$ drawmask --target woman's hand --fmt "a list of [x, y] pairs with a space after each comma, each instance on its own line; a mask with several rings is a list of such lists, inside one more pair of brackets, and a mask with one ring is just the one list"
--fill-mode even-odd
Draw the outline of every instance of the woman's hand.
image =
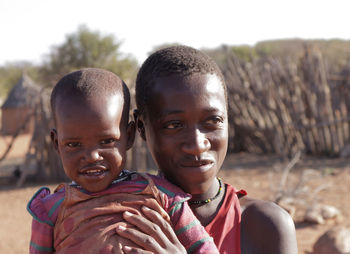
[[134, 242], [138, 245], [144, 248], [144, 250], [135, 247], [125, 246], [123, 247], [123, 251], [126, 253], [147, 254], [152, 253], [156, 253], [160, 254], [167, 253], [187, 253], [186, 250], [181, 243], [180, 243], [171, 226], [159, 213], [147, 207], [143, 206], [142, 211], [147, 218], [127, 212], [124, 212], [123, 216], [126, 221], [138, 228], [127, 228], [120, 226], [116, 228], [116, 232], [121, 236], [130, 240]]

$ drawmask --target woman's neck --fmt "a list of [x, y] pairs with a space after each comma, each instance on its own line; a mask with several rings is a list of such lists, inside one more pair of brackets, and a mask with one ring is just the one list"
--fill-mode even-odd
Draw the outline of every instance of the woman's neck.
[[209, 181], [211, 182], [207, 182], [195, 185], [196, 189], [192, 189], [188, 191], [192, 196], [190, 203], [193, 201], [202, 201], [213, 198], [217, 193], [219, 189], [220, 185], [219, 179], [216, 177], [213, 178]]
[[[223, 190], [219, 191], [220, 185], [218, 181], [215, 181], [210, 189], [205, 193], [198, 195], [193, 195], [193, 197], [189, 202], [189, 204], [192, 210], [197, 218], [201, 223], [204, 226], [208, 225], [215, 217], [219, 210], [223, 202], [225, 195], [226, 189], [224, 184], [221, 185], [222, 189]], [[207, 200], [207, 199], [212, 199], [211, 201], [206, 203], [194, 203], [192, 202]], [[216, 196], [217, 192], [218, 193], [217, 197], [213, 200], [212, 198]]]

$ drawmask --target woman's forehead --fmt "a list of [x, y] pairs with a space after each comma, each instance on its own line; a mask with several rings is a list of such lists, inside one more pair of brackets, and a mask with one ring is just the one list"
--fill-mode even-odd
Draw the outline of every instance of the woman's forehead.
[[159, 79], [152, 94], [148, 105], [153, 112], [162, 112], [161, 114], [168, 112], [183, 112], [195, 109], [203, 111], [215, 111], [226, 112], [226, 102], [224, 90], [219, 79], [214, 76], [209, 76], [204, 75], [184, 80], [176, 78], [169, 78]]
[[152, 93], [161, 93], [165, 95], [168, 94], [173, 93], [173, 91], [180, 91], [185, 93], [187, 90], [194, 91], [198, 93], [211, 93], [216, 92], [225, 94], [224, 86], [219, 78], [214, 74], [205, 74], [197, 73], [189, 76], [173, 75], [172, 76], [160, 77], [156, 79], [152, 89]]

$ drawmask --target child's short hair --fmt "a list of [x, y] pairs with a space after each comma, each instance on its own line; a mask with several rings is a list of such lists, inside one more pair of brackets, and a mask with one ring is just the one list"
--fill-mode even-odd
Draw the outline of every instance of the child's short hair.
[[226, 87], [223, 75], [217, 64], [206, 54], [200, 51], [190, 47], [182, 45], [178, 46], [173, 46], [161, 49], [150, 55], [142, 65], [137, 75], [136, 84], [136, 101], [137, 107], [142, 115], [146, 110], [150, 93], [156, 79], [161, 77], [175, 75], [188, 76], [196, 73], [207, 74], [215, 74], [220, 80], [223, 86], [225, 94], [225, 98], [227, 97], [226, 92]]
[[130, 95], [129, 90], [125, 83], [115, 74], [109, 71], [101, 69], [95, 68], [86, 68], [76, 71], [72, 72], [68, 74], [61, 78], [55, 86], [52, 91], [50, 100], [52, 112], [55, 121], [56, 109], [56, 105], [59, 100], [64, 99], [69, 99], [78, 97], [83, 98], [87, 98], [93, 96], [102, 96], [109, 94], [123, 93], [124, 101], [123, 113], [123, 117], [126, 116], [128, 120], [130, 104]]

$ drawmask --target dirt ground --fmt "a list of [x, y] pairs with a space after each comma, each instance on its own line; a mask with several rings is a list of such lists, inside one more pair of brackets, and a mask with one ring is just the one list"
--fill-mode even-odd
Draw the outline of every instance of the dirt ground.
[[[308, 176], [305, 179], [305, 184], [300, 184], [297, 188], [303, 190], [295, 199], [296, 212], [294, 218], [296, 229], [299, 253], [306, 254], [311, 254], [313, 245], [322, 234], [334, 226], [341, 223], [350, 226], [350, 158], [338, 158], [334, 159], [324, 158], [306, 158], [304, 157], [293, 167], [287, 179], [286, 189], [288, 194], [295, 189], [301, 178], [302, 172], [308, 172]], [[278, 187], [281, 181], [281, 172], [289, 162], [284, 162], [273, 156], [257, 156], [245, 154], [236, 154], [228, 157], [219, 175], [227, 182], [233, 185], [238, 189], [245, 189], [250, 197], [270, 200], [274, 200], [276, 193], [276, 187]], [[323, 204], [333, 206], [340, 210], [341, 215], [338, 219], [326, 221], [323, 225], [310, 224], [303, 221], [304, 216], [306, 209], [314, 204]]]
[[[303, 254], [312, 253], [312, 247], [317, 238], [337, 223], [344, 223], [350, 226], [350, 159], [305, 158], [301, 158], [289, 175], [286, 186], [291, 192], [299, 181], [302, 172], [306, 170], [309, 174], [305, 184], [301, 184], [298, 188], [303, 191], [297, 198], [295, 221], [299, 251]], [[245, 154], [235, 154], [228, 157], [220, 173], [223, 180], [233, 185], [238, 189], [245, 189], [250, 197], [272, 200], [281, 181], [281, 171], [287, 163], [274, 156], [257, 156]], [[27, 253], [30, 235], [31, 219], [25, 208], [33, 193], [42, 185], [26, 183], [22, 188], [15, 188], [15, 182], [2, 178], [0, 182], [0, 201], [1, 205], [0, 216], [0, 253]], [[302, 221], [303, 215], [307, 207], [315, 202], [334, 206], [342, 212], [342, 218], [337, 221], [329, 221], [322, 225], [312, 225]], [[25, 151], [30, 139], [26, 136], [22, 136], [16, 143], [16, 152], [11, 153], [11, 159], [15, 158]], [[0, 157], [3, 152], [7, 143], [0, 138]], [[57, 184], [52, 184], [48, 186], [52, 191]], [[313, 192], [318, 189], [322, 190], [312, 197]], [[2, 169], [3, 162], [0, 166], [0, 174]]]

